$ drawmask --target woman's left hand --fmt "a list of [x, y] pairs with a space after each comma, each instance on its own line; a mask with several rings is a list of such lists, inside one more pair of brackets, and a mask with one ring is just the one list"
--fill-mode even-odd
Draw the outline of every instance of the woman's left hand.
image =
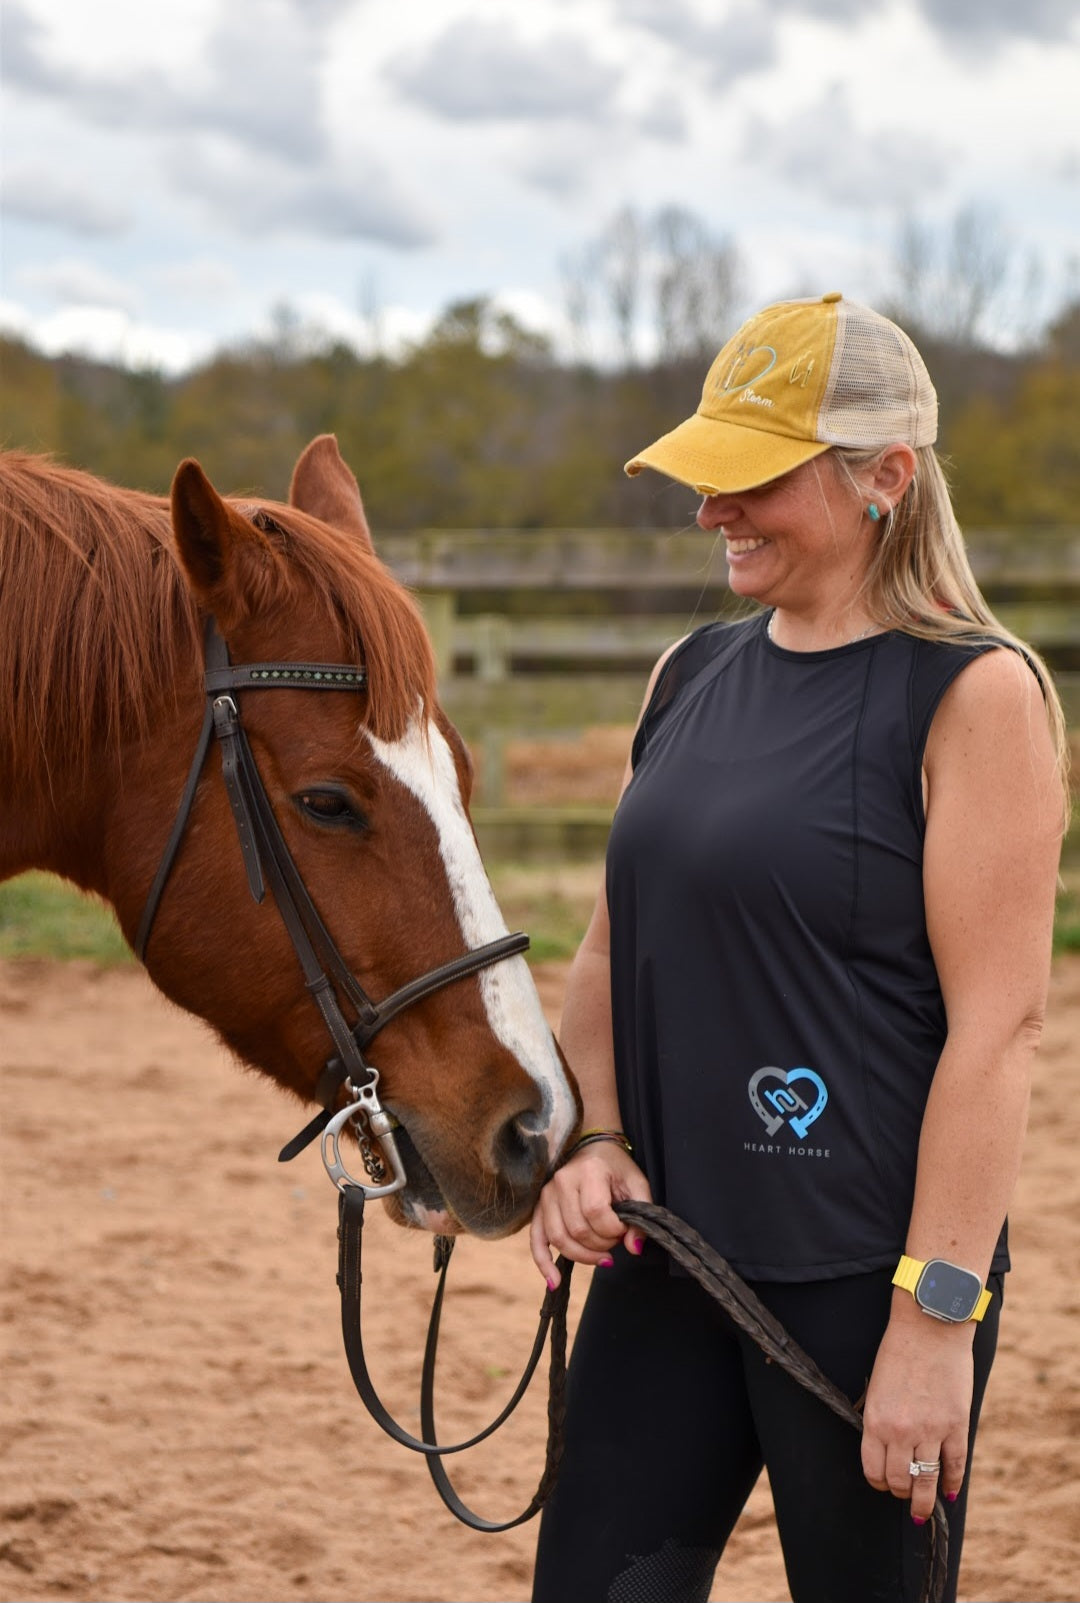
[[[938, 1490], [947, 1498], [956, 1498], [966, 1470], [969, 1422], [973, 1388], [972, 1324], [954, 1325], [933, 1320], [907, 1299], [909, 1306], [900, 1305], [893, 1314], [879, 1348], [865, 1401], [862, 1460], [865, 1477], [874, 1488], [911, 1501], [911, 1517], [920, 1522], [930, 1519]], [[916, 1460], [930, 1463], [941, 1459], [941, 1474], [910, 1475], [910, 1464]]]

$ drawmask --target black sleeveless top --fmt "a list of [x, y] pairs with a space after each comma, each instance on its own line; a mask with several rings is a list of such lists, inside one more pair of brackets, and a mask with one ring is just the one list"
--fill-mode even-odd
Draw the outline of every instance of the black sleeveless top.
[[[933, 714], [954, 676], [996, 641], [944, 645], [893, 632], [823, 652], [795, 653], [773, 645], [762, 614], [736, 625], [712, 624], [691, 634], [665, 665], [634, 742], [632, 778], [615, 813], [607, 858], [616, 1075], [623, 1122], [657, 1199], [696, 1227], [744, 1276], [768, 1280], [826, 1279], [893, 1265], [905, 1249], [923, 1110], [946, 1033], [945, 1010], [924, 923], [922, 757]], [[1008, 1268], [1004, 1228], [992, 1267]]]

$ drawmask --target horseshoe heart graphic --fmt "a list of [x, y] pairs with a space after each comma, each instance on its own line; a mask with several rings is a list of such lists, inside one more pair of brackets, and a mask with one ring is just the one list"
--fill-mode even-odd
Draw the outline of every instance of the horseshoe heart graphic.
[[[786, 1121], [800, 1139], [805, 1139], [809, 1127], [817, 1120], [828, 1102], [828, 1091], [824, 1082], [816, 1072], [806, 1067], [797, 1067], [788, 1071], [767, 1065], [756, 1071], [749, 1081], [748, 1092], [753, 1109], [763, 1121], [770, 1136], [774, 1135]], [[815, 1088], [816, 1096], [812, 1103], [807, 1102], [791, 1087], [797, 1082], [807, 1082]], [[778, 1082], [761, 1090], [762, 1082], [767, 1080]]]

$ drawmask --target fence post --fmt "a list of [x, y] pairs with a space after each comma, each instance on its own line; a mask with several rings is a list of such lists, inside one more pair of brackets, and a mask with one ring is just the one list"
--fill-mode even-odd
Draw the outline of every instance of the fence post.
[[483, 683], [503, 682], [508, 677], [509, 668], [511, 632], [509, 619], [498, 614], [486, 614], [474, 619], [473, 636], [476, 655], [476, 675]]
[[[486, 614], [474, 619], [473, 637], [477, 678], [484, 684], [497, 684], [505, 682], [509, 676], [511, 633], [509, 619], [497, 614]], [[482, 782], [481, 789], [484, 805], [488, 807], [501, 807], [505, 799], [505, 731], [500, 720], [491, 719], [487, 722], [482, 741]]]
[[453, 636], [456, 599], [454, 591], [442, 589], [417, 589], [412, 592], [421, 609], [432, 645], [440, 686], [453, 674]]

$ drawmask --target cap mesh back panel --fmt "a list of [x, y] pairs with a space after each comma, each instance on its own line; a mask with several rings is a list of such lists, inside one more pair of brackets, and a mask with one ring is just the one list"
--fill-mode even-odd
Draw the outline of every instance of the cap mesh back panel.
[[874, 448], [899, 440], [915, 447], [933, 443], [937, 434], [937, 398], [926, 369], [911, 340], [894, 324], [860, 304], [845, 300], [837, 305], [838, 323], [833, 358], [819, 417], [818, 438], [835, 445]]

